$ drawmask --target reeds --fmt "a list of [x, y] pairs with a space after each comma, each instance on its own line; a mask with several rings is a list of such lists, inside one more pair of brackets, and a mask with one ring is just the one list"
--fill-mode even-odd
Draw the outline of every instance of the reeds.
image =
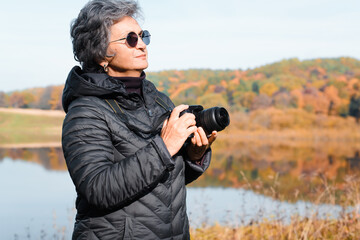
[[338, 220], [318, 220], [314, 218], [303, 219], [293, 218], [290, 224], [286, 225], [278, 221], [265, 222], [236, 228], [226, 227], [218, 225], [205, 228], [191, 230], [191, 239], [201, 240], [204, 239], [210, 240], [241, 239], [273, 239], [275, 240], [290, 239], [359, 239], [360, 235], [360, 223], [359, 219], [348, 215]]
[[290, 222], [286, 222], [277, 219], [269, 220], [265, 219], [253, 221], [249, 224], [235, 227], [223, 226], [216, 224], [213, 226], [204, 226], [200, 228], [190, 230], [191, 234], [191, 239], [204, 240], [248, 239], [275, 239], [273, 240], [307, 239], [360, 239], [360, 177], [350, 176], [345, 179], [345, 186], [342, 191], [340, 196], [335, 196], [339, 194], [338, 190], [324, 182], [323, 190], [318, 195], [315, 204], [327, 203], [330, 204], [339, 204], [343, 209], [339, 215], [334, 217], [330, 212], [326, 218], [320, 217], [318, 213], [314, 212], [311, 216], [305, 217], [301, 217], [297, 215], [292, 216]]

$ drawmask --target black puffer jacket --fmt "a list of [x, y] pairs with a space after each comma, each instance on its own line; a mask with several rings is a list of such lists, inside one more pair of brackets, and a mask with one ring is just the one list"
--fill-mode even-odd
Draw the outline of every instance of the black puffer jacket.
[[[173, 104], [168, 97], [157, 91], [154, 85], [147, 80], [143, 80], [143, 99], [136, 93], [127, 94], [122, 83], [106, 74], [84, 74], [79, 67], [74, 67], [68, 76], [63, 95], [63, 107], [67, 113], [63, 126], [62, 142], [64, 154], [70, 175], [75, 185], [78, 196], [76, 202], [77, 213], [73, 239], [189, 239], [189, 229], [186, 211], [186, 192], [185, 185], [199, 177], [209, 165], [211, 154], [210, 148], [205, 155], [201, 166], [189, 161], [183, 149], [176, 155], [171, 157], [159, 133], [162, 125], [158, 119], [167, 114], [168, 108], [174, 108]], [[116, 99], [125, 114], [118, 116], [104, 99]]]

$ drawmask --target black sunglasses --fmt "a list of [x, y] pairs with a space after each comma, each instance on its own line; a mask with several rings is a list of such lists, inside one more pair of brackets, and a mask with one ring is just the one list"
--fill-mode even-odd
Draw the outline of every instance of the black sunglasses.
[[134, 32], [132, 32], [128, 33], [127, 37], [115, 40], [110, 42], [110, 43], [126, 39], [127, 44], [131, 47], [136, 47], [138, 42], [138, 38], [140, 35], [140, 37], [145, 44], [148, 45], [150, 42], [150, 35], [149, 31], [145, 30], [142, 30], [139, 35]]

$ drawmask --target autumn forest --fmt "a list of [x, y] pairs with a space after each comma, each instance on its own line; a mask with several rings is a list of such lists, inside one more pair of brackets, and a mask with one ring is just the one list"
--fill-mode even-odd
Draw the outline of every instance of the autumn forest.
[[[151, 80], [159, 89], [169, 95], [175, 103], [200, 104], [206, 108], [219, 105], [228, 108], [231, 112], [250, 113], [260, 109], [275, 109], [278, 113], [285, 112], [300, 115], [307, 113], [341, 117], [354, 116], [359, 122], [360, 114], [360, 60], [351, 58], [318, 59], [302, 61], [294, 58], [247, 70], [211, 70], [205, 69], [173, 70], [147, 73], [147, 79]], [[62, 109], [61, 100], [63, 85], [58, 86], [50, 86], [43, 88], [34, 88], [6, 93], [0, 91], [0, 107], [21, 108]]]

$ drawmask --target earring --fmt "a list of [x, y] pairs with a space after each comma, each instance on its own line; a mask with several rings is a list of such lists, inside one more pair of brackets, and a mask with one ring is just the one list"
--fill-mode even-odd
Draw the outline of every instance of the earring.
[[106, 73], [107, 73], [109, 69], [108, 68], [108, 64], [104, 64], [103, 68]]

